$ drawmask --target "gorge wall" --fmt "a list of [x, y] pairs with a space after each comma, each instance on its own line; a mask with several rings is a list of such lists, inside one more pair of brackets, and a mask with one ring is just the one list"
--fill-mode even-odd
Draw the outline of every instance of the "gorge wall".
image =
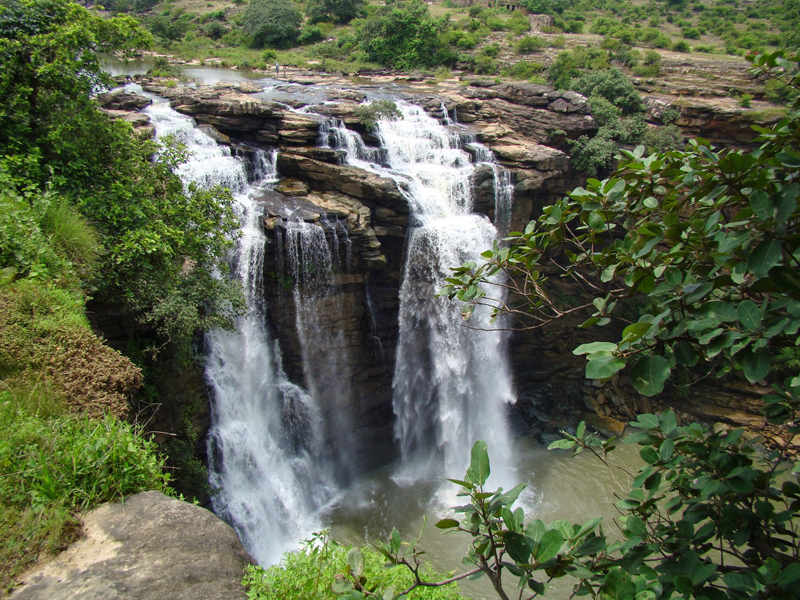
[[[398, 311], [405, 242], [410, 220], [408, 200], [396, 181], [343, 163], [343, 151], [335, 149], [326, 124], [336, 120], [360, 134], [368, 145], [377, 142], [358, 117], [359, 103], [367, 97], [386, 97], [387, 92], [377, 87], [315, 82], [302, 85], [286, 85], [265, 93], [262, 86], [246, 83], [195, 87], [167, 87], [155, 81], [143, 81], [143, 89], [168, 99], [175, 111], [193, 117], [208, 135], [253, 162], [257, 147], [277, 150], [278, 183], [258, 199], [265, 209], [262, 223], [266, 238], [264, 293], [270, 329], [279, 343], [284, 368], [290, 381], [309, 386], [309, 364], [297, 326], [302, 294], [295, 293], [297, 275], [286, 267], [291, 224], [299, 221], [321, 227], [335, 255], [332, 276], [314, 305], [319, 328], [336, 333], [311, 361], [332, 360], [336, 367], [325, 372], [323, 386], [348, 391], [347, 406], [324, 418], [346, 418], [356, 444], [353, 457], [358, 469], [370, 469], [393, 458], [392, 380], [398, 336]], [[596, 130], [587, 100], [578, 94], [530, 84], [475, 83], [439, 93], [399, 88], [390, 89], [389, 96], [413, 102], [441, 121], [462, 123], [465, 150], [479, 154], [482, 146], [492, 150], [497, 165], [507, 171], [513, 190], [509, 230], [521, 230], [544, 206], [580, 183], [580, 175], [571, 170], [564, 142]], [[511, 341], [511, 360], [519, 402], [513, 409], [512, 426], [517, 433], [553, 431], [571, 424], [585, 410], [598, 426], [614, 432], [632, 412], [652, 410], [653, 406], [618, 378], [601, 389], [588, 384], [583, 375], [583, 361], [570, 353], [582, 341], [572, 323], [545, 331], [515, 333]], [[472, 174], [473, 208], [497, 223], [496, 166], [482, 163]], [[742, 141], [746, 127], [734, 117], [689, 110], [684, 119], [687, 128], [712, 134], [714, 121], [730, 123], [718, 131], [721, 142]], [[150, 135], [148, 120], [135, 111], [148, 102], [135, 94], [117, 93], [101, 98], [108, 112], [128, 119], [146, 135]], [[657, 123], [661, 104], [651, 101], [649, 115]]]

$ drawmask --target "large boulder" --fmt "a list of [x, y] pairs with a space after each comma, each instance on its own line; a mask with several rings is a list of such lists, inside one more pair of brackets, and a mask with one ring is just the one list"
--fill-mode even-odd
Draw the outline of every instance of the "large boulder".
[[15, 600], [243, 600], [247, 597], [241, 583], [245, 566], [252, 562], [231, 527], [207, 510], [166, 496], [159, 492], [145, 492], [132, 496], [122, 503], [107, 503], [88, 513], [84, 519], [84, 536], [50, 562], [27, 573], [21, 586], [10, 595]]

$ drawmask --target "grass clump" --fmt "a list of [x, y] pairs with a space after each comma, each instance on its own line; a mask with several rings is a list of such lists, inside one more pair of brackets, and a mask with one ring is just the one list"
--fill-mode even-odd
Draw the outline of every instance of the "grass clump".
[[[0, 557], [0, 590], [10, 590], [14, 577], [41, 556], [60, 550], [77, 537], [80, 511], [89, 509], [105, 501], [118, 500], [130, 494], [153, 489], [168, 491], [169, 475], [163, 471], [163, 460], [156, 454], [154, 443], [140, 437], [133, 426], [112, 416], [96, 419], [67, 413], [47, 415], [47, 411], [32, 410], [32, 394], [24, 398], [7, 390], [0, 393], [0, 420], [4, 424], [0, 431]], [[38, 390], [46, 399], [47, 391]], [[58, 402], [50, 401], [51, 409]]]
[[[280, 564], [269, 567], [248, 566], [243, 584], [247, 587], [248, 600], [306, 600], [310, 598], [317, 600], [335, 600], [338, 596], [333, 591], [331, 585], [347, 569], [347, 557], [352, 548], [329, 539], [326, 532], [313, 535], [300, 550], [285, 553]], [[406, 568], [398, 567], [388, 569], [384, 567], [385, 559], [380, 553], [367, 547], [361, 550], [364, 560], [363, 575], [370, 586], [376, 586], [380, 589], [393, 588], [398, 592], [409, 587], [413, 581], [413, 576]], [[415, 600], [460, 600], [464, 599], [455, 583], [440, 587], [418, 587], [408, 596]], [[434, 581], [440, 579], [429, 565], [423, 565], [420, 574], [425, 580]]]

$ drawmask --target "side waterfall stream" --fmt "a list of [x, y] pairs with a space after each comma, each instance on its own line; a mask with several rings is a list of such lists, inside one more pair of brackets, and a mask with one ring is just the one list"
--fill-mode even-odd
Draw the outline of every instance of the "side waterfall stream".
[[[331, 269], [347, 269], [349, 241], [336, 235], [337, 224], [327, 224], [335, 235], [326, 237], [321, 225], [290, 221], [285, 232], [282, 266], [293, 277], [299, 339], [308, 365], [306, 390], [287, 379], [277, 343], [268, 330], [263, 291], [265, 239], [259, 193], [276, 181], [274, 152], [254, 150], [250, 178], [244, 161], [194, 127], [193, 121], [157, 101], [147, 111], [160, 138], [170, 135], [187, 146], [191, 159], [177, 172], [186, 184], [229, 187], [242, 225], [230, 271], [243, 282], [248, 311], [237, 320], [235, 332], [213, 331], [208, 334], [206, 376], [213, 393], [212, 428], [207, 436], [214, 511], [234, 526], [248, 551], [261, 564], [272, 564], [312, 532], [329, 526], [335, 539], [356, 544], [386, 537], [394, 526], [407, 538], [417, 535], [425, 513], [435, 522], [454, 502], [455, 485], [440, 486], [445, 477], [462, 477], [469, 459], [469, 448], [476, 439], [489, 439], [494, 487], [526, 482], [531, 490], [524, 503], [528, 517], [577, 521], [601, 515], [613, 519], [613, 486], [607, 477], [596, 477], [597, 465], [584, 455], [573, 461], [525, 441], [512, 444], [505, 422], [505, 405], [515, 400], [502, 333], [463, 328], [460, 307], [435, 296], [453, 267], [477, 258], [498, 236], [494, 225], [485, 217], [471, 213], [471, 175], [478, 162], [491, 165], [495, 176], [497, 226], [504, 231], [511, 188], [507, 175], [485, 148], [432, 118], [416, 106], [400, 102], [401, 120], [380, 122], [376, 132], [381, 148], [367, 147], [359, 136], [333, 120], [321, 124], [321, 143], [344, 151], [347, 163], [395, 180], [410, 204], [412, 220], [405, 244], [405, 264], [400, 294], [400, 335], [393, 383], [396, 440], [401, 452], [401, 463], [355, 479], [337, 476], [348, 460], [349, 447], [330, 448], [330, 428], [319, 400], [326, 393], [345, 398], [348, 390], [324, 390], [327, 367], [324, 360], [327, 331], [315, 320], [315, 303], [325, 301]], [[459, 569], [467, 540], [440, 536], [430, 526], [422, 542], [438, 570]], [[466, 583], [465, 592], [474, 598], [493, 598], [495, 594], [480, 582]], [[488, 329], [488, 315], [477, 311], [470, 324]], [[345, 252], [331, 244], [347, 243]], [[620, 456], [631, 463], [631, 452]]]

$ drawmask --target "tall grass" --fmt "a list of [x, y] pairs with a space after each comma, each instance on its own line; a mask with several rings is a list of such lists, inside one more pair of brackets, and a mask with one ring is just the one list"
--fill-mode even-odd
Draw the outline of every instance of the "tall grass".
[[133, 426], [112, 416], [96, 419], [66, 414], [47, 415], [35, 405], [25, 407], [19, 397], [7, 390], [0, 392], [0, 488], [0, 590], [8, 589], [13, 577], [40, 555], [57, 550], [75, 537], [79, 513], [106, 501], [122, 499], [126, 495], [153, 489], [169, 492], [169, 476], [164, 470], [164, 460], [157, 454], [154, 443], [141, 437]]

